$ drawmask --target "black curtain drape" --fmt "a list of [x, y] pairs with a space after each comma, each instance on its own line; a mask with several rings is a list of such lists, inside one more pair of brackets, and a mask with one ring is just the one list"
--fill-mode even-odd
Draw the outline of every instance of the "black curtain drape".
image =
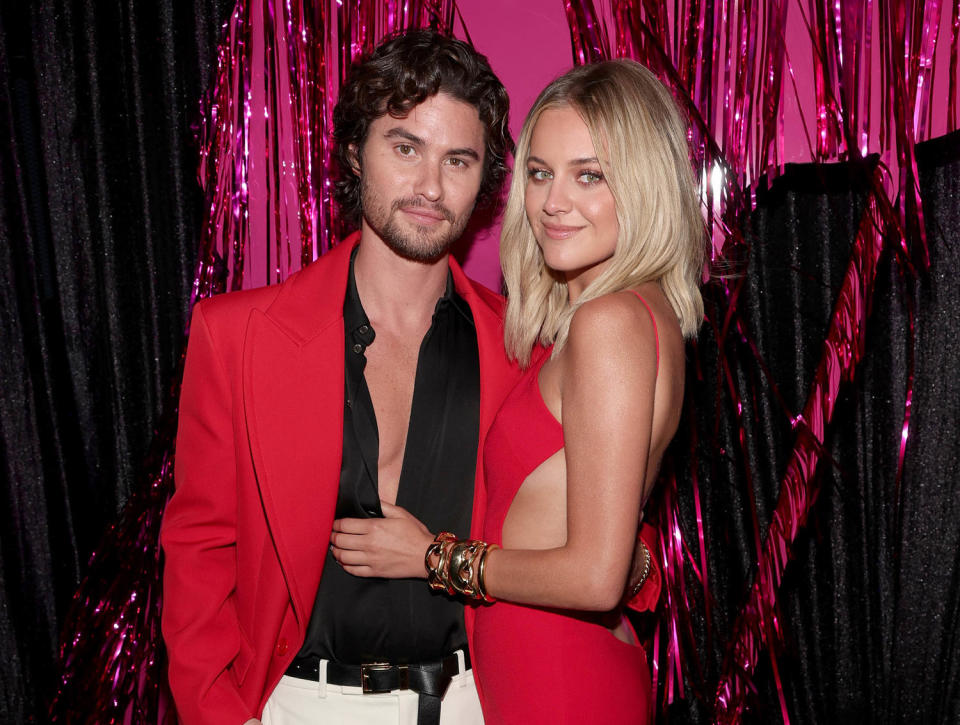
[[0, 723], [45, 722], [45, 708], [53, 687], [59, 633], [67, 607], [94, 547], [136, 483], [178, 361], [196, 253], [202, 198], [195, 180], [197, 159], [190, 126], [198, 119], [198, 100], [212, 78], [221, 26], [233, 6], [228, 0], [203, 0], [159, 3], [130, 0], [49, 0], [0, 2], [0, 388], [0, 682]]
[[[911, 273], [896, 238], [889, 239], [878, 269], [863, 358], [854, 381], [842, 387], [816, 476], [820, 491], [806, 528], [799, 536], [782, 585], [778, 609], [785, 640], [776, 655], [791, 723], [960, 723], [960, 485], [960, 328], [955, 319], [960, 310], [960, 132], [918, 145], [921, 189], [931, 263]], [[691, 461], [697, 464], [709, 560], [711, 627], [706, 629], [704, 601], [699, 597], [693, 631], [704, 674], [689, 683], [701, 696], [669, 707], [668, 722], [707, 723], [728, 639], [754, 573], [756, 534], [765, 535], [795, 438], [790, 419], [803, 409], [865, 204], [876, 158], [860, 163], [792, 166], [760, 193], [745, 230], [746, 257], [734, 313], [745, 334], [732, 330], [719, 350], [713, 326], [705, 325], [691, 357], [687, 411], [671, 453], [677, 467], [685, 537], [695, 543], [697, 530], [690, 490]], [[763, 649], [755, 679], [757, 690], [745, 723], [777, 723], [783, 720], [768, 651]], [[706, 291], [709, 318], [722, 321], [733, 298], [714, 282]], [[913, 394], [902, 480], [897, 480], [898, 456], [912, 364]], [[720, 363], [729, 362], [736, 395], [744, 403], [742, 420]], [[750, 491], [756, 504], [757, 525], [752, 521]], [[737, 274], [737, 265], [719, 271]]]

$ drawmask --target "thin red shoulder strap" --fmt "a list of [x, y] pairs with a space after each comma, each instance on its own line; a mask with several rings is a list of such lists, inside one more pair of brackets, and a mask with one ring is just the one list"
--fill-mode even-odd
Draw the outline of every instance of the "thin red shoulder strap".
[[660, 357], [659, 352], [659, 337], [656, 319], [647, 301], [637, 291], [632, 290], [639, 300], [640, 300], [647, 310], [652, 322], [654, 328], [656, 348], [656, 354], [657, 374], [659, 371], [659, 361]]

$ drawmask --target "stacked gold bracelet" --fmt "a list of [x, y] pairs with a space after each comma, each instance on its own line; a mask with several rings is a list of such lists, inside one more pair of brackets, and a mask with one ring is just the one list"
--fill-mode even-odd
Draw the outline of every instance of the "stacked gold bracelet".
[[448, 532], [440, 532], [426, 551], [424, 562], [427, 573], [427, 582], [431, 589], [445, 591], [449, 594], [459, 594], [491, 603], [495, 599], [486, 592], [484, 577], [487, 558], [490, 552], [500, 547], [477, 540], [460, 540]]

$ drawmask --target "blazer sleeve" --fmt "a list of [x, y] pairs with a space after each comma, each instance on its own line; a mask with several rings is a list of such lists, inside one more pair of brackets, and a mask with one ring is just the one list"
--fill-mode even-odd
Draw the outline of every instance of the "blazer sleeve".
[[160, 536], [165, 558], [162, 630], [169, 656], [169, 681], [181, 721], [187, 725], [241, 724], [256, 715], [244, 704], [229, 667], [246, 644], [240, 632], [233, 594], [236, 583], [236, 527], [237, 489], [230, 382], [204, 315], [203, 301], [194, 308], [180, 400], [175, 466], [175, 491], [165, 511]]

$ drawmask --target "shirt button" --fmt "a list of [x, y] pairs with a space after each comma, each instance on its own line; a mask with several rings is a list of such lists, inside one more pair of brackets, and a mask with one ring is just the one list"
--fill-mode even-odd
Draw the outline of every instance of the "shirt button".
[[276, 651], [277, 655], [281, 656], [285, 655], [288, 651], [289, 647], [287, 638], [282, 637], [277, 641]]
[[361, 344], [357, 343], [353, 345], [352, 349], [355, 353], [359, 354], [363, 351], [363, 347]]
[[366, 334], [370, 328], [366, 325], [362, 325], [362, 326], [358, 328], [358, 332], [362, 334]]

